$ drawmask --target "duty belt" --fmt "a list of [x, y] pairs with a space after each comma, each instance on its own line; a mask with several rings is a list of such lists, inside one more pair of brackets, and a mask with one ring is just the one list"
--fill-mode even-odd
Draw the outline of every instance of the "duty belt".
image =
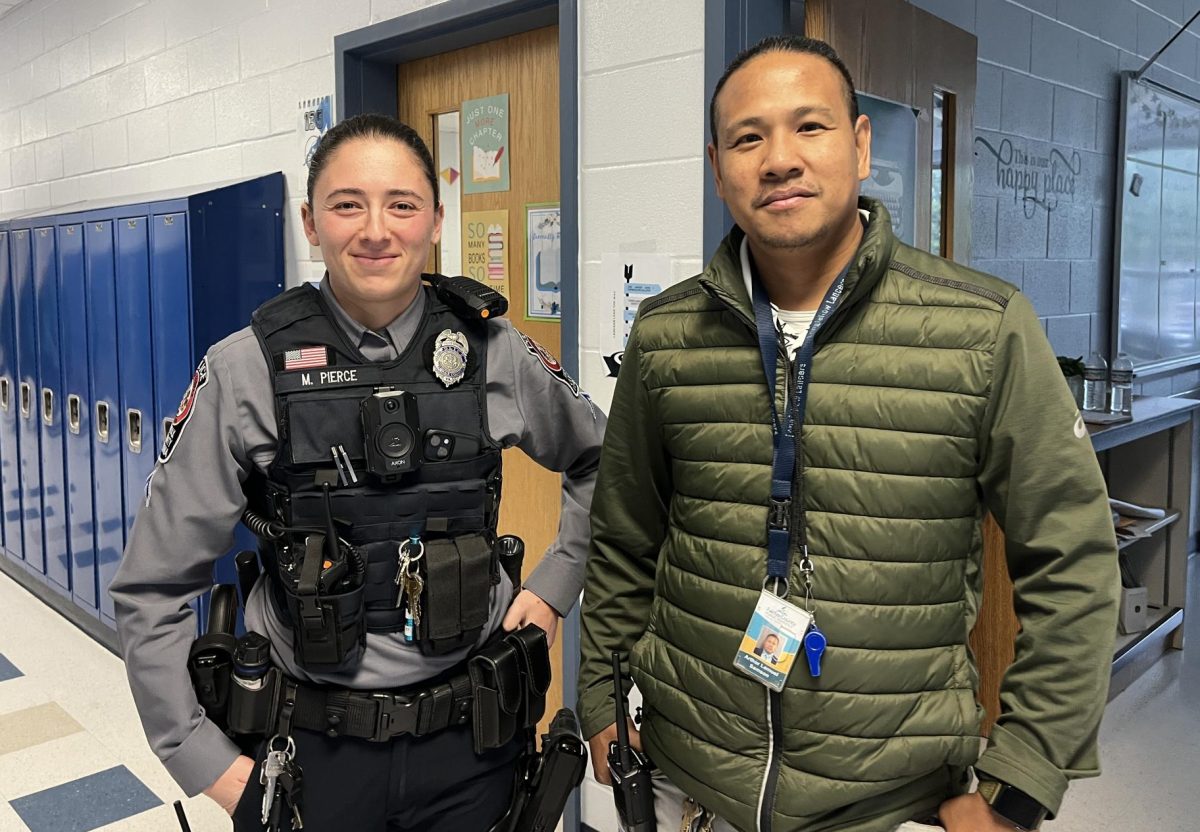
[[473, 701], [469, 676], [464, 671], [444, 682], [416, 691], [387, 691], [375, 692], [310, 686], [294, 680], [296, 689], [293, 725], [303, 729], [322, 732], [331, 737], [353, 737], [375, 742], [385, 742], [400, 736], [422, 737], [458, 725], [465, 725], [470, 721]]

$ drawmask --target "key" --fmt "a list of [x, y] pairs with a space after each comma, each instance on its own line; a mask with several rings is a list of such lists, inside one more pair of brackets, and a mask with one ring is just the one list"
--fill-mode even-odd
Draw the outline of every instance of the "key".
[[421, 595], [423, 591], [424, 582], [417, 569], [415, 561], [406, 574], [405, 581], [405, 590], [408, 600], [408, 607], [409, 615], [413, 618], [414, 628], [419, 627], [421, 620]]
[[403, 602], [405, 591], [405, 579], [411, 563], [411, 559], [404, 544], [399, 547], [398, 558], [398, 567], [394, 580], [397, 590], [395, 608], [399, 608]]
[[291, 818], [290, 822], [292, 830], [303, 829], [303, 823], [299, 808], [303, 785], [303, 774], [302, 769], [292, 758], [288, 758], [285, 762], [279, 777], [279, 786], [290, 809]]
[[811, 675], [815, 678], [821, 675], [821, 661], [827, 645], [827, 640], [824, 634], [813, 621], [803, 639], [803, 644]]
[[275, 801], [279, 778], [284, 769], [284, 762], [287, 758], [285, 751], [267, 751], [260, 774], [260, 782], [264, 787], [262, 806], [262, 822], [264, 826], [268, 824], [272, 815], [272, 809]]
[[682, 811], [680, 828], [680, 832], [693, 832], [697, 819], [702, 818], [704, 810], [700, 805], [690, 798], [685, 798], [682, 807]]

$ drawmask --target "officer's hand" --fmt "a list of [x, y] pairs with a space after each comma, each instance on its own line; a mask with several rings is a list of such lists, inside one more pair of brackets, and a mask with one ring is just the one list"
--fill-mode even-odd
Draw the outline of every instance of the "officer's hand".
[[533, 623], [545, 631], [548, 645], [553, 647], [560, 617], [557, 611], [530, 590], [522, 590], [511, 604], [502, 623], [503, 629], [511, 632]]
[[948, 832], [1012, 832], [1016, 827], [996, 814], [980, 795], [974, 793], [953, 798], [943, 803], [937, 815]]
[[251, 758], [246, 756], [239, 756], [221, 776], [209, 788], [204, 790], [204, 794], [216, 802], [232, 817], [237, 806], [247, 786], [248, 781], [255, 764]]
[[[610, 743], [617, 740], [617, 727], [615, 722], [608, 727], [589, 739], [590, 754], [594, 775], [597, 781], [604, 785], [611, 785], [611, 780], [607, 762]], [[642, 749], [640, 738], [640, 733], [634, 725], [633, 720], [627, 720], [630, 745], [641, 753]]]

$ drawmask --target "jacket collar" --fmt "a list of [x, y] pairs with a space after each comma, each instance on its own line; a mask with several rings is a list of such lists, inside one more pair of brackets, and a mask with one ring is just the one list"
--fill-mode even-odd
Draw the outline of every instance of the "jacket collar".
[[[854, 305], [869, 294], [886, 272], [897, 242], [892, 230], [890, 216], [881, 202], [872, 198], [859, 196], [859, 208], [866, 211], [870, 217], [862, 240], [847, 274], [843, 297], [834, 315], [836, 319], [840, 310]], [[746, 290], [742, 274], [740, 252], [745, 233], [735, 225], [722, 242], [700, 278], [700, 282], [707, 292], [730, 306], [750, 321], [754, 320], [753, 304]], [[820, 331], [827, 333], [828, 326]]]

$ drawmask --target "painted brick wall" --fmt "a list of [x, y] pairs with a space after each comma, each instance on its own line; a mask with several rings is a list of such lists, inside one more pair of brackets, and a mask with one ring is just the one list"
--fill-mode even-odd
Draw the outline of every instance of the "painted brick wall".
[[614, 381], [607, 378], [600, 348], [607, 316], [586, 313], [612, 306], [612, 283], [602, 281], [600, 267], [603, 254], [634, 251], [670, 254], [673, 273], [657, 281], [665, 285], [690, 277], [702, 268], [702, 239], [704, 154], [704, 4], [695, 0], [663, 0], [652, 4], [634, 0], [607, 0], [580, 3], [580, 120], [581, 290], [580, 351], [581, 384], [607, 409]]
[[[1113, 225], [1119, 108], [1119, 70], [1137, 69], [1196, 11], [1195, 3], [1178, 0], [908, 0], [913, 4], [977, 35], [979, 45], [972, 253], [974, 267], [1003, 277], [1024, 290], [1034, 304], [1057, 353], [1076, 356], [1098, 348], [1107, 355], [1111, 307]], [[1054, 160], [1075, 192], [1052, 194], [1045, 200], [1054, 210], [1024, 203], [1014, 192], [1008, 169], [1019, 172], [1024, 166], [1003, 164], [1013, 153]], [[1189, 32], [1178, 39], [1147, 75], [1191, 95], [1200, 96], [1200, 38]], [[1200, 386], [1200, 370], [1145, 382], [1143, 392], [1163, 395]]]
[[[296, 102], [300, 97], [334, 92], [333, 36], [433, 4], [426, 0], [34, 0], [0, 20], [0, 215], [53, 208], [82, 200], [137, 194], [282, 170], [288, 174], [287, 273], [290, 284], [321, 274], [296, 221], [304, 184], [298, 157]], [[584, 313], [581, 330], [583, 381], [606, 407], [609, 395], [600, 357], [594, 304], [610, 302], [598, 287], [600, 257], [605, 251], [651, 250], [671, 255], [674, 270], [664, 283], [690, 276], [701, 268], [703, 132], [703, 4], [689, 0], [645, 4], [634, 0], [581, 2], [581, 252]]]
[[285, 222], [288, 281], [293, 284], [321, 273], [299, 228], [298, 211], [304, 188], [297, 131], [297, 99], [334, 92], [333, 36], [431, 4], [428, 0], [32, 0], [0, 20], [0, 215], [64, 206], [77, 201], [138, 194], [283, 170], [287, 175], [291, 209]]

